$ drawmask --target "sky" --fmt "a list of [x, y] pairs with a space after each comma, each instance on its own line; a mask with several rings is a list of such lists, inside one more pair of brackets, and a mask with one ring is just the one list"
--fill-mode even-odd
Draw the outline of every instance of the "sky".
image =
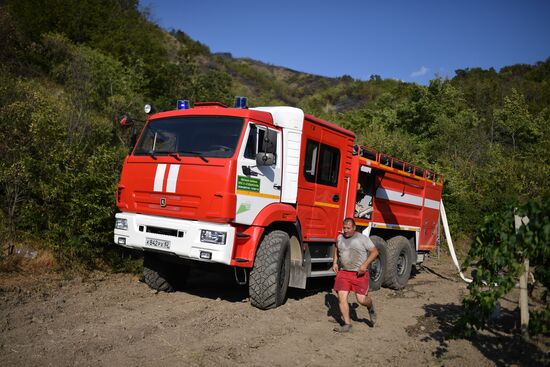
[[140, 0], [140, 6], [149, 8], [152, 20], [167, 30], [180, 30], [209, 47], [212, 53], [227, 52], [237, 58], [244, 57], [308, 73], [331, 77], [347, 75], [360, 80], [368, 80], [372, 75], [424, 84], [438, 76], [453, 78], [455, 70], [478, 67], [499, 69], [504, 66], [522, 63], [531, 64], [550, 58], [550, 0], [337, 0], [234, 0], [230, 1], [214, 0]]

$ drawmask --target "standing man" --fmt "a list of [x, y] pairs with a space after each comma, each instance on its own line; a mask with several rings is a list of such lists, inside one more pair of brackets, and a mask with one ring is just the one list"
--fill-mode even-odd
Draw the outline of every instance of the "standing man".
[[376, 321], [376, 314], [372, 300], [368, 295], [370, 277], [368, 269], [370, 264], [378, 255], [378, 251], [372, 241], [366, 236], [356, 231], [356, 224], [352, 218], [346, 218], [343, 223], [343, 234], [339, 235], [337, 241], [334, 251], [333, 262], [333, 270], [336, 274], [334, 289], [338, 293], [339, 307], [344, 320], [344, 325], [335, 328], [334, 331], [341, 332], [349, 332], [352, 328], [350, 317], [348, 298], [350, 291], [354, 293], [359, 304], [367, 307], [373, 326]]

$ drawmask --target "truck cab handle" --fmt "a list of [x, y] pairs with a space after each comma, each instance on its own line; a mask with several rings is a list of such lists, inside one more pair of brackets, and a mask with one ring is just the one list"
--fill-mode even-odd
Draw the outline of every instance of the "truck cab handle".
[[247, 176], [258, 176], [258, 173], [254, 171], [252, 171], [250, 166], [242, 166], [242, 169], [243, 173]]
[[340, 198], [338, 194], [334, 194], [332, 198], [332, 199], [334, 202], [338, 202]]

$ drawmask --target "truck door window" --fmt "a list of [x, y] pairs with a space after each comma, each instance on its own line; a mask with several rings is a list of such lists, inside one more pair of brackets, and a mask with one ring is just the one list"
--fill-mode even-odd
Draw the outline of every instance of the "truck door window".
[[371, 219], [373, 208], [373, 199], [375, 176], [375, 171], [371, 170], [370, 167], [362, 166], [360, 169], [358, 177], [357, 190], [356, 203], [354, 217]]
[[311, 182], [315, 182], [316, 172], [317, 159], [319, 143], [313, 141], [307, 140], [306, 153], [304, 169], [304, 175], [307, 181]]
[[245, 158], [254, 159], [256, 155], [257, 151], [257, 129], [256, 125], [252, 124], [251, 123], [248, 137], [247, 142], [245, 149], [244, 156]]
[[338, 179], [339, 165], [339, 161], [340, 155], [338, 149], [321, 144], [319, 164], [317, 183], [332, 186], [337, 186]]
[[330, 186], [337, 186], [338, 180], [340, 157], [340, 153], [338, 149], [333, 147], [310, 140], [307, 140], [306, 153], [304, 168], [304, 175], [307, 181]]
[[244, 155], [245, 158], [256, 159], [256, 153], [276, 153], [277, 149], [277, 133], [275, 130], [269, 129], [265, 127], [252, 124], [251, 125], [249, 130], [249, 134], [246, 145]]

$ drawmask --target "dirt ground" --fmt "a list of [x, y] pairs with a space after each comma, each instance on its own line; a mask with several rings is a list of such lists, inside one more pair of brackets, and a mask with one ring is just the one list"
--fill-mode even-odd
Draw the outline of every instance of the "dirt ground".
[[455, 276], [450, 259], [429, 258], [416, 272], [404, 291], [384, 289], [372, 293], [378, 312], [378, 321], [374, 327], [366, 320], [367, 312], [352, 301], [353, 330], [348, 334], [333, 333], [337, 303], [330, 290], [331, 280], [315, 280], [305, 291], [291, 290], [287, 303], [275, 310], [263, 311], [252, 308], [247, 299], [247, 288], [235, 283], [231, 272], [215, 275], [194, 271], [185, 290], [170, 294], [154, 292], [132, 275], [95, 272], [86, 278], [65, 279], [61, 273], [0, 273], [0, 361], [3, 366], [228, 366], [350, 366], [354, 365], [445, 366], [499, 366], [510, 365], [533, 366], [550, 365], [548, 339], [526, 341], [510, 334], [517, 317], [515, 295], [503, 300], [503, 308], [491, 331], [487, 331], [472, 341], [449, 338], [453, 321], [459, 316], [461, 299], [467, 292], [466, 285]]

